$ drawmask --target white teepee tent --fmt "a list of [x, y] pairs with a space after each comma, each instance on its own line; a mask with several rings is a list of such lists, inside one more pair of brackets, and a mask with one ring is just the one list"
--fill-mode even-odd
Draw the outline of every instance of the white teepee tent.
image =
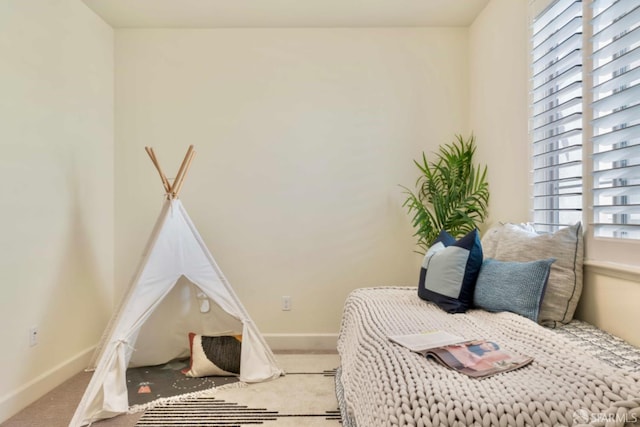
[[240, 371], [240, 380], [246, 382], [258, 382], [279, 377], [283, 372], [278, 366], [270, 349], [211, 255], [177, 196], [194, 154], [191, 145], [174, 181], [170, 184], [161, 169], [151, 148], [146, 149], [161, 177], [167, 196], [138, 270], [122, 303], [106, 331], [97, 350], [92, 367], [96, 369], [70, 423], [70, 427], [85, 426], [97, 420], [112, 417], [129, 409], [126, 381], [127, 366], [143, 366], [164, 363], [182, 355], [188, 355], [188, 333], [192, 331], [203, 335], [227, 332], [242, 332]]

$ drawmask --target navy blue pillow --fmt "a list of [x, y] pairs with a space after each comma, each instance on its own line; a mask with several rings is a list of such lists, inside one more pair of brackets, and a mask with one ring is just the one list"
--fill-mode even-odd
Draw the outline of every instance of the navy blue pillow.
[[431, 246], [435, 245], [436, 243], [441, 242], [445, 247], [453, 245], [456, 241], [457, 240], [446, 231], [445, 230], [441, 230], [438, 236], [431, 244]]
[[443, 231], [426, 253], [422, 264], [418, 288], [418, 294], [420, 298], [433, 302], [442, 309], [450, 313], [461, 313], [472, 307], [475, 285], [483, 260], [481, 244], [477, 228], [457, 241], [447, 233]]

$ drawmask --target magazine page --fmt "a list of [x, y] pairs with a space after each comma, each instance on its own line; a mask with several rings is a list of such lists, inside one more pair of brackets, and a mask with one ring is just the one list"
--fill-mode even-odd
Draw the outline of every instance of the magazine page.
[[480, 378], [516, 369], [530, 363], [533, 359], [529, 357], [510, 354], [500, 349], [499, 345], [494, 342], [483, 340], [476, 340], [432, 349], [427, 352], [427, 356], [432, 356], [445, 365], [451, 368], [474, 378]]
[[422, 333], [402, 335], [393, 335], [388, 337], [390, 340], [407, 348], [414, 352], [423, 353], [427, 350], [452, 344], [456, 344], [465, 341], [462, 337], [450, 333], [445, 331], [435, 330], [433, 331], [427, 331]]

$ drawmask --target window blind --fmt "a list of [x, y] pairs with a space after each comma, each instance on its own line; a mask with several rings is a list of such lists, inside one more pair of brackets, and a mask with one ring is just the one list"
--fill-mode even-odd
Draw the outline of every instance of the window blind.
[[640, 3], [633, 1], [617, 0], [597, 0], [593, 2], [592, 36], [593, 62], [592, 140], [593, 150], [593, 228], [596, 236], [633, 239], [640, 239]]
[[553, 231], [561, 227], [573, 224], [582, 219], [582, 72], [582, 2], [578, 0], [557, 0], [534, 18], [532, 32], [532, 107], [531, 116], [533, 172], [533, 220], [538, 230]]

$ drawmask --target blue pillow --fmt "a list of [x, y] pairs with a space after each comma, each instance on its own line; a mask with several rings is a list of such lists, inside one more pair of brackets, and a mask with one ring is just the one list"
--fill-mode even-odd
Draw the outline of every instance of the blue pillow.
[[450, 313], [461, 313], [472, 307], [475, 285], [483, 260], [482, 250], [478, 230], [474, 230], [457, 241], [446, 232], [441, 232], [439, 237], [429, 249], [426, 254], [422, 264], [418, 288], [418, 294], [420, 298], [433, 302], [442, 309]]
[[456, 239], [452, 236], [446, 231], [445, 230], [441, 230], [437, 238], [432, 242], [431, 246], [435, 245], [436, 243], [441, 242], [445, 247], [450, 246], [456, 242]]
[[550, 271], [554, 258], [525, 262], [512, 262], [500, 261], [488, 258], [483, 263], [476, 284], [474, 295], [474, 305], [485, 310], [494, 312], [501, 311], [510, 311], [528, 318], [537, 322]]

